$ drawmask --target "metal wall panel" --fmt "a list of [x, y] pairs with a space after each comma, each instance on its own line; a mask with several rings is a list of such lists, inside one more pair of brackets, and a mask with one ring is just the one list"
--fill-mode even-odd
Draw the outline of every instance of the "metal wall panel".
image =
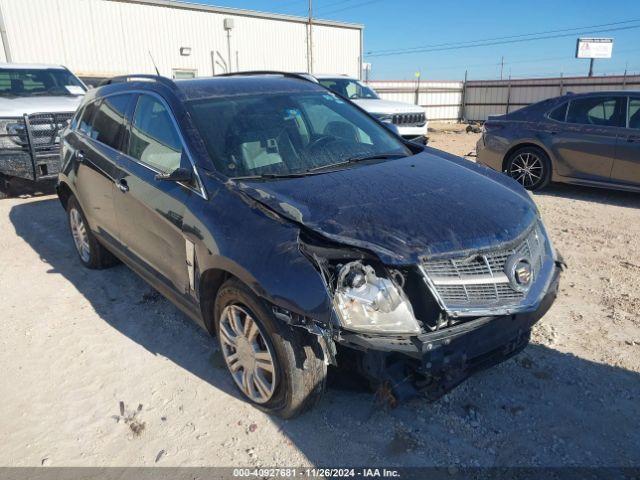
[[[89, 76], [108, 76], [125, 73], [155, 73], [149, 53], [150, 51], [162, 75], [171, 76], [174, 69], [196, 70], [199, 77], [224, 72], [224, 67], [212, 63], [212, 51], [220, 52], [214, 56], [220, 64], [229, 63], [226, 32], [223, 26], [224, 18], [233, 18], [234, 27], [231, 33], [231, 71], [268, 69], [300, 72], [307, 70], [307, 25], [300, 19], [288, 19], [277, 16], [261, 18], [257, 15], [237, 14], [184, 5], [179, 8], [169, 2], [152, 5], [134, 1], [110, 0], [0, 0], [14, 62], [64, 64], [78, 74]], [[360, 27], [335, 24], [314, 26], [314, 64], [325, 71], [345, 73], [358, 77], [360, 66]], [[191, 47], [191, 56], [180, 56], [180, 47]]]
[[[455, 81], [421, 81], [419, 86], [418, 99], [418, 104], [425, 108], [428, 120], [458, 120], [460, 113], [460, 106], [462, 98], [462, 90], [463, 82]], [[374, 88], [383, 99], [413, 104], [416, 104], [416, 90], [418, 86], [417, 81], [372, 81], [368, 84]]]

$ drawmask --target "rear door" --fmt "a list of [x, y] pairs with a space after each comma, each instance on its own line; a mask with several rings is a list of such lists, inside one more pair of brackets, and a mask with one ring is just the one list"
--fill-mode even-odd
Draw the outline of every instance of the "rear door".
[[169, 181], [159, 181], [154, 178], [159, 173], [169, 173], [179, 167], [192, 168], [177, 125], [168, 104], [158, 95], [145, 93], [138, 96], [128, 132], [124, 158], [121, 163], [122, 175], [116, 182], [115, 202], [120, 236], [130, 257], [157, 279], [180, 293], [188, 293], [189, 285], [186, 258], [186, 243], [182, 231], [185, 206], [193, 193], [191, 186]]
[[120, 149], [125, 127], [125, 115], [133, 98], [132, 94], [116, 94], [87, 104], [79, 121], [76, 138], [73, 142], [73, 153], [77, 167], [76, 186], [79, 201], [92, 229], [108, 240], [117, 243], [118, 237], [118, 227], [114, 207], [113, 198], [115, 181], [119, 176]]
[[567, 109], [565, 122], [557, 122], [558, 127], [550, 137], [549, 146], [556, 160], [557, 173], [562, 176], [595, 181], [609, 181], [615, 157], [617, 138], [624, 123], [624, 112], [626, 100], [623, 96], [607, 95], [582, 97], [570, 101]]
[[612, 172], [611, 179], [617, 182], [635, 185], [640, 185], [640, 96], [629, 96], [628, 101], [627, 117], [626, 126], [619, 137], [616, 152], [616, 157]]

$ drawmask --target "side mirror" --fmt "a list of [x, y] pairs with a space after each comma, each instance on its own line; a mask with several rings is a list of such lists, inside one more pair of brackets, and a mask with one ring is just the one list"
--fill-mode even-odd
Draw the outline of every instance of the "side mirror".
[[398, 127], [394, 124], [390, 122], [385, 121], [383, 122], [382, 122], [385, 127], [392, 132], [397, 135], [401, 135], [400, 134]]
[[155, 180], [160, 181], [185, 182], [191, 182], [193, 178], [193, 171], [190, 169], [178, 168], [170, 173], [160, 173], [155, 176]]

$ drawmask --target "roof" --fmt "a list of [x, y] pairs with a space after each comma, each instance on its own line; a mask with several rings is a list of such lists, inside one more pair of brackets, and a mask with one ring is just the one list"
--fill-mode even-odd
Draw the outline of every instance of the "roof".
[[169, 89], [180, 92], [182, 99], [187, 101], [199, 99], [259, 94], [268, 95], [282, 93], [300, 93], [326, 90], [317, 83], [296, 74], [257, 72], [215, 76], [211, 77], [202, 77], [194, 79], [175, 80], [149, 75], [133, 75], [122, 77], [116, 77], [88, 94], [89, 95], [94, 91], [97, 96], [133, 89], [141, 89], [154, 91]]
[[5, 69], [65, 69], [65, 67], [61, 65], [45, 64], [30, 64], [8, 63], [0, 63], [0, 68]]
[[[147, 5], [180, 9], [224, 14], [266, 19], [287, 21], [299, 23], [308, 23], [308, 18], [299, 16], [280, 14], [226, 7], [220, 7], [174, 0], [107, 0], [125, 3], [143, 4]], [[318, 19], [313, 18], [313, 23], [319, 25], [356, 29], [360, 30], [364, 29], [364, 25], [360, 24]]]

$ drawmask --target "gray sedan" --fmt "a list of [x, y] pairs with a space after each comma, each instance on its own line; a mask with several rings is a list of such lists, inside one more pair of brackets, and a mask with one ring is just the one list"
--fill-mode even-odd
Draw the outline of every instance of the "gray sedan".
[[569, 94], [537, 103], [506, 115], [490, 117], [485, 124], [483, 134], [477, 145], [477, 162], [496, 170], [505, 172], [529, 190], [543, 189], [550, 181], [635, 191], [640, 191], [640, 92], [621, 91], [580, 94]]

